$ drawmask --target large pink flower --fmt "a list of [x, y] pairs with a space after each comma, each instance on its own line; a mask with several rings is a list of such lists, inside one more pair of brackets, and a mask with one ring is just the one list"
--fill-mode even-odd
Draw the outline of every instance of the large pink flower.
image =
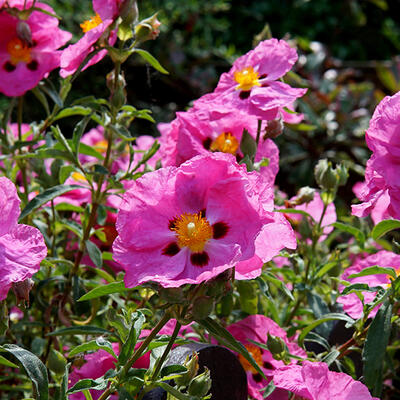
[[[238, 356], [240, 361], [246, 372], [248, 383], [248, 391], [250, 396], [258, 400], [263, 400], [260, 390], [266, 386], [275, 374], [276, 369], [285, 366], [284, 361], [275, 360], [270, 352], [257, 346], [249, 341], [249, 339], [265, 344], [267, 344], [268, 334], [282, 339], [287, 346], [291, 354], [304, 358], [307, 356], [306, 352], [293, 342], [287, 338], [287, 333], [272, 320], [262, 315], [251, 315], [240, 321], [232, 324], [226, 328], [234, 337], [246, 347], [269, 380], [265, 381], [257, 371], [240, 355]], [[288, 400], [287, 391], [275, 390], [273, 394], [267, 398], [270, 400]]]
[[239, 262], [253, 257], [255, 252], [255, 240], [262, 227], [266, 207], [271, 207], [272, 190], [262, 180], [261, 175], [247, 174], [244, 166], [239, 166], [231, 154], [213, 153], [206, 156], [198, 156], [177, 167], [168, 167], [146, 174], [135, 182], [134, 186], [125, 193], [119, 212], [116, 225], [119, 235], [114, 243], [114, 259], [120, 263], [126, 271], [125, 280], [127, 287], [132, 287], [148, 281], [158, 282], [165, 287], [176, 287], [186, 283], [199, 283], [215, 276]]
[[[247, 130], [255, 140], [257, 129], [257, 119], [242, 112], [232, 112], [218, 113], [214, 112], [211, 106], [198, 109], [193, 109], [188, 112], [177, 113], [177, 120], [172, 122], [169, 130], [165, 125], [161, 125], [162, 136], [160, 149], [164, 166], [171, 165], [178, 166], [194, 156], [211, 152], [223, 152], [233, 154], [239, 162], [243, 157], [240, 147], [243, 131]], [[279, 168], [279, 150], [271, 139], [263, 140], [261, 137], [254, 162], [260, 162], [264, 159], [266, 165], [260, 167], [260, 171], [272, 185]]]
[[[8, 13], [7, 8], [3, 8], [0, 12], [0, 91], [8, 96], [20, 96], [37, 85], [40, 80], [47, 76], [49, 72], [58, 67], [60, 62], [60, 52], [56, 50], [62, 46], [71, 38], [71, 34], [58, 28], [58, 19], [39, 11], [33, 11], [27, 19], [23, 21]], [[53, 14], [55, 13], [48, 5], [38, 2], [35, 6]], [[20, 9], [24, 8], [24, 0], [12, 1], [11, 6]], [[32, 0], [25, 5], [29, 8], [32, 4]]]
[[259, 43], [255, 49], [250, 51], [236, 60], [229, 72], [222, 74], [216, 89], [213, 93], [204, 96], [195, 102], [195, 106], [210, 102], [219, 103], [221, 108], [226, 107], [237, 109], [267, 120], [276, 118], [280, 108], [289, 106], [298, 98], [304, 95], [307, 90], [294, 88], [277, 80], [291, 69], [297, 59], [296, 50], [290, 47], [288, 43], [282, 40], [270, 39]]
[[[347, 268], [342, 275], [341, 278], [347, 280], [352, 284], [357, 283], [364, 283], [371, 287], [375, 287], [380, 286], [386, 288], [391, 282], [389, 276], [385, 274], [369, 275], [356, 278], [349, 278], [349, 276], [361, 272], [363, 269], [377, 265], [381, 267], [391, 267], [398, 271], [400, 267], [400, 255], [388, 251], [383, 250], [363, 258], [357, 258], [351, 267]], [[343, 304], [343, 310], [353, 318], [357, 319], [363, 317], [363, 305], [358, 296], [354, 292], [346, 295], [338, 297], [337, 302]], [[363, 294], [365, 304], [371, 303], [376, 298], [376, 292], [369, 292], [365, 291]], [[369, 317], [373, 318], [376, 314], [380, 306], [376, 306], [369, 314]], [[344, 286], [339, 286], [341, 291], [344, 289]]]
[[394, 218], [400, 218], [400, 177], [398, 173], [400, 165], [400, 92], [392, 96], [387, 96], [380, 102], [376, 109], [370, 122], [370, 126], [366, 133], [366, 139], [368, 147], [372, 150], [373, 154], [367, 164], [365, 178], [366, 186], [362, 192], [358, 196], [364, 203], [352, 207], [353, 214], [362, 217], [369, 215], [378, 201], [389, 202], [387, 209], [387, 213]]
[[32, 277], [39, 269], [40, 263], [47, 255], [47, 249], [42, 235], [38, 229], [27, 225], [17, 224], [18, 218], [20, 214], [20, 202], [14, 184], [8, 179], [4, 177], [0, 177], [0, 274], [1, 278], [0, 295], [0, 301], [5, 299], [9, 290], [13, 283], [22, 282], [28, 278]]
[[274, 383], [277, 388], [289, 391], [302, 398], [310, 400], [378, 400], [378, 398], [372, 397], [365, 385], [360, 382], [355, 380], [350, 376], [344, 373], [329, 371], [328, 365], [322, 362], [314, 362], [304, 361], [302, 366], [298, 365], [289, 365], [282, 367], [275, 371], [273, 378]]

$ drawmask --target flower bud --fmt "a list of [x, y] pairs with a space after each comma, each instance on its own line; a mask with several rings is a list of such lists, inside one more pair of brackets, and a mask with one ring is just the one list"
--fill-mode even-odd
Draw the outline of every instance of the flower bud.
[[314, 189], [307, 186], [306, 187], [302, 187], [298, 192], [294, 201], [295, 205], [300, 205], [302, 204], [311, 202], [314, 198], [315, 193], [315, 189]]
[[338, 179], [337, 178], [336, 171], [332, 168], [332, 164], [325, 159], [321, 159], [318, 163], [315, 168], [314, 172], [316, 181], [321, 188], [325, 190], [335, 190], [337, 187], [337, 183]]
[[48, 368], [52, 371], [58, 375], [63, 375], [65, 372], [65, 367], [67, 363], [67, 362], [64, 356], [59, 352], [53, 349], [51, 349], [49, 355], [47, 363]]
[[204, 319], [209, 316], [209, 315], [212, 311], [214, 307], [214, 300], [212, 297], [206, 296], [200, 296], [195, 299], [193, 304], [192, 307], [192, 314], [194, 319], [196, 320], [200, 320]]
[[178, 288], [161, 288], [159, 292], [160, 298], [171, 304], [180, 304], [185, 302], [185, 297], [183, 292], [181, 288], [177, 287]]
[[197, 374], [199, 367], [198, 358], [198, 354], [194, 351], [192, 357], [187, 356], [186, 360], [183, 364], [183, 366], [187, 368], [187, 372], [185, 373], [181, 376], [177, 378], [175, 378], [175, 382], [178, 386], [185, 387], [188, 385]]
[[188, 393], [192, 396], [202, 397], [204, 396], [208, 393], [211, 388], [211, 384], [212, 384], [210, 375], [210, 371], [209, 369], [205, 367], [205, 372], [199, 375], [192, 380], [190, 384], [188, 389]]
[[283, 123], [282, 119], [277, 119], [268, 121], [265, 129], [265, 133], [263, 137], [264, 141], [268, 138], [272, 139], [277, 137], [282, 134], [284, 126]]
[[267, 338], [267, 344], [268, 348], [274, 357], [279, 356], [288, 351], [287, 345], [286, 344], [280, 337], [274, 336], [273, 336], [268, 333]]
[[120, 16], [124, 24], [132, 24], [137, 22], [139, 13], [136, 0], [124, 0], [121, 5], [120, 8]]
[[19, 20], [17, 24], [16, 29], [17, 37], [27, 44], [31, 47], [33, 44], [31, 31], [30, 27], [27, 22]]
[[143, 42], [149, 40], [153, 40], [157, 38], [160, 32], [158, 28], [161, 24], [157, 17], [157, 13], [152, 16], [148, 18], [143, 20], [136, 25], [135, 30], [136, 41]]
[[29, 305], [29, 293], [32, 288], [35, 282], [31, 279], [29, 278], [21, 282], [17, 282], [12, 284], [12, 289], [17, 299], [17, 304], [18, 304], [22, 301], [26, 301]]

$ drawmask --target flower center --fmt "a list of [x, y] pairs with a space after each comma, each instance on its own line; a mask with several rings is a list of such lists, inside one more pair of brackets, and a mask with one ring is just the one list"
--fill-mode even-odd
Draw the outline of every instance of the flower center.
[[254, 71], [253, 67], [250, 66], [243, 69], [239, 71], [234, 72], [234, 80], [239, 84], [236, 86], [236, 90], [248, 91], [250, 90], [255, 86], [261, 86], [260, 82], [258, 80], [259, 76], [258, 72]]
[[[260, 348], [255, 345], [251, 344], [247, 344], [249, 345], [245, 345], [245, 347], [259, 366], [263, 366], [262, 356], [262, 352]], [[257, 372], [253, 366], [252, 366], [240, 353], [238, 357], [241, 364], [245, 370], [254, 374], [257, 373]]]
[[101, 153], [105, 153], [107, 149], [108, 145], [108, 142], [105, 140], [101, 140], [97, 142], [96, 142], [94, 146], [94, 149], [97, 151]]
[[96, 15], [80, 24], [80, 26], [83, 32], [85, 33], [91, 30], [99, 25], [103, 22], [101, 19], [101, 18], [97, 12]]
[[78, 172], [73, 172], [71, 175], [72, 178], [76, 181], [86, 182], [86, 179], [84, 175]]
[[7, 51], [9, 54], [11, 58], [11, 63], [15, 65], [22, 61], [22, 62], [29, 63], [31, 60], [30, 54], [31, 50], [28, 44], [24, 42], [20, 39], [16, 37], [15, 37], [8, 42], [7, 47]]
[[172, 228], [176, 233], [178, 245], [180, 248], [187, 247], [193, 252], [203, 252], [205, 245], [213, 236], [213, 230], [206, 218], [202, 216], [201, 212], [196, 214], [186, 213], [182, 214], [179, 218], [175, 220], [174, 227]]
[[221, 134], [211, 143], [210, 148], [211, 151], [218, 151], [226, 153], [234, 154], [235, 155], [239, 147], [239, 141], [229, 132], [225, 133], [225, 132]]

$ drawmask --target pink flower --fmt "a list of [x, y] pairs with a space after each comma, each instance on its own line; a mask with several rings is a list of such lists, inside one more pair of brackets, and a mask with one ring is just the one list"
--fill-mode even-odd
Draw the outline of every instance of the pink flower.
[[[80, 380], [88, 378], [92, 379], [96, 379], [102, 376], [110, 369], [114, 369], [117, 361], [111, 354], [104, 350], [100, 350], [93, 353], [87, 354], [85, 357], [85, 363], [79, 368], [72, 367], [72, 371], [69, 375], [69, 389]], [[86, 398], [83, 392], [77, 392], [68, 396], [72, 400], [85, 400]], [[93, 400], [97, 400], [102, 393], [102, 391], [94, 390], [90, 390]], [[112, 343], [113, 352], [117, 355], [119, 354], [119, 348], [118, 343]], [[113, 395], [109, 398], [112, 400], [117, 400], [119, 395]]]
[[9, 290], [13, 283], [22, 282], [31, 277], [39, 270], [40, 262], [47, 256], [47, 249], [42, 235], [38, 229], [27, 225], [17, 224], [18, 218], [20, 214], [20, 202], [14, 184], [8, 179], [4, 177], [0, 177], [0, 255], [0, 274], [2, 283], [0, 287], [0, 301], [5, 299]]
[[[265, 381], [257, 371], [240, 354], [238, 358], [246, 372], [248, 383], [248, 392], [250, 396], [258, 400], [264, 399], [260, 391], [268, 384], [274, 375], [277, 368], [283, 367], [285, 363], [279, 360], [275, 360], [270, 352], [257, 346], [249, 341], [249, 339], [265, 344], [267, 344], [268, 334], [282, 339], [287, 346], [291, 354], [301, 357], [307, 357], [306, 352], [293, 342], [288, 339], [285, 331], [281, 328], [272, 320], [262, 315], [251, 315], [240, 321], [232, 324], [226, 328], [234, 337], [246, 347], [269, 380]], [[270, 400], [288, 400], [286, 392], [279, 390], [275, 390], [272, 395], [267, 398]]]
[[380, 102], [376, 109], [370, 122], [370, 126], [366, 133], [366, 140], [368, 147], [372, 150], [373, 154], [367, 163], [365, 178], [366, 187], [358, 196], [363, 203], [352, 206], [352, 214], [362, 217], [369, 215], [375, 209], [377, 202], [382, 203], [376, 207], [379, 207], [383, 204], [387, 209], [383, 212], [393, 218], [400, 218], [400, 177], [398, 173], [400, 162], [400, 92], [392, 96], [387, 96]]
[[[399, 271], [400, 259], [400, 255], [388, 251], [382, 250], [373, 255], [369, 255], [364, 258], [360, 258], [356, 259], [352, 266], [346, 269], [340, 278], [348, 281], [352, 284], [357, 283], [364, 283], [371, 287], [375, 287], [380, 286], [384, 288], [391, 284], [391, 279], [385, 274], [369, 275], [362, 277], [348, 279], [349, 276], [361, 272], [363, 269], [377, 265], [381, 267], [391, 267], [398, 271]], [[344, 311], [353, 318], [357, 319], [363, 317], [363, 305], [358, 296], [354, 292], [346, 295], [338, 297], [337, 302], [343, 304]], [[367, 304], [372, 302], [376, 296], [376, 292], [362, 292], [364, 297], [364, 303]], [[380, 306], [376, 306], [368, 315], [371, 319], [375, 316]], [[341, 285], [339, 289], [341, 292], [345, 287]]]
[[204, 156], [198, 156], [177, 167], [168, 167], [151, 172], [136, 180], [132, 188], [125, 193], [118, 215], [116, 227], [119, 235], [113, 244], [114, 259], [120, 263], [126, 271], [125, 280], [126, 287], [133, 287], [147, 281], [155, 281], [166, 287], [176, 287], [188, 283], [198, 283], [210, 279], [235, 265], [240, 261], [253, 257], [255, 250], [255, 239], [261, 230], [266, 207], [271, 207], [271, 190], [263, 181], [261, 175], [247, 174], [244, 166], [239, 166], [231, 154], [215, 153]]
[[[61, 54], [60, 75], [64, 78], [75, 73], [88, 55], [94, 51], [96, 43], [103, 37], [112, 46], [116, 40], [116, 35], [111, 32], [107, 32], [108, 29], [118, 15], [118, 9], [120, 1], [116, 0], [93, 0], [93, 8], [96, 14], [90, 19], [84, 22], [80, 25], [84, 33], [83, 37], [74, 44], [70, 45]], [[106, 49], [100, 51], [90, 59], [82, 69], [82, 71], [100, 61], [107, 53]]]
[[322, 362], [314, 362], [304, 361], [302, 366], [298, 365], [290, 365], [284, 366], [276, 370], [273, 377], [274, 384], [279, 389], [283, 389], [289, 391], [302, 398], [312, 400], [379, 400], [378, 398], [372, 397], [365, 385], [358, 381], [356, 381], [347, 374], [329, 371], [328, 365]]
[[279, 108], [285, 107], [292, 104], [297, 98], [303, 96], [307, 89], [294, 88], [277, 80], [289, 71], [297, 60], [296, 50], [292, 48], [284, 40], [270, 39], [259, 43], [255, 49], [240, 57], [235, 61], [230, 71], [222, 74], [216, 89], [213, 93], [205, 96], [195, 102], [195, 106], [199, 106], [203, 103], [214, 102], [226, 107], [237, 109], [267, 120], [274, 119], [278, 114]]
[[[197, 155], [212, 152], [223, 152], [233, 154], [239, 162], [243, 157], [240, 147], [243, 131], [247, 130], [255, 140], [257, 131], [257, 119], [242, 112], [234, 112], [216, 113], [210, 108], [193, 109], [188, 112], [177, 112], [177, 121], [171, 123], [171, 128], [161, 124], [162, 135], [161, 144], [161, 157], [164, 166], [171, 165], [178, 166], [182, 163]], [[263, 140], [261, 137], [254, 162], [267, 161], [267, 166], [260, 166], [260, 171], [272, 185], [279, 168], [279, 150], [271, 139]]]
[[[21, 20], [7, 12], [7, 8], [2, 8], [0, 12], [0, 91], [8, 96], [20, 96], [37, 85], [40, 80], [47, 76], [49, 72], [58, 67], [60, 62], [60, 52], [56, 50], [62, 46], [71, 38], [71, 34], [58, 28], [58, 19], [39, 11], [33, 11], [26, 20]], [[45, 4], [38, 2], [34, 6], [54, 14], [54, 10]], [[12, 1], [11, 6], [22, 10], [24, 6], [24, 0]], [[32, 5], [32, 0], [26, 3], [27, 8]]]

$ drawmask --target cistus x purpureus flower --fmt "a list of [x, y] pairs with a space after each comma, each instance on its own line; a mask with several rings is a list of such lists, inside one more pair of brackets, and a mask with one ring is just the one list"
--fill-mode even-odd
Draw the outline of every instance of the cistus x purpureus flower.
[[365, 175], [365, 187], [357, 196], [364, 202], [359, 205], [352, 205], [352, 211], [355, 216], [363, 217], [369, 215], [376, 207], [378, 202], [383, 201], [379, 206], [385, 206], [384, 213], [394, 218], [400, 218], [400, 176], [399, 172], [400, 160], [400, 92], [392, 96], [387, 96], [380, 102], [376, 109], [370, 122], [369, 128], [366, 132], [366, 141], [368, 146], [373, 153], [367, 164]]
[[222, 74], [216, 89], [213, 93], [204, 96], [194, 103], [198, 107], [207, 102], [214, 102], [223, 104], [227, 108], [238, 109], [262, 119], [270, 120], [277, 117], [280, 108], [290, 106], [298, 98], [304, 95], [307, 89], [294, 88], [278, 80], [289, 71], [297, 60], [296, 50], [290, 47], [288, 43], [283, 40], [271, 39], [260, 42], [255, 49], [250, 51], [236, 60], [229, 72]]
[[149, 281], [159, 282], [163, 287], [176, 287], [188, 283], [198, 283], [212, 278], [224, 271], [235, 266], [238, 262], [252, 258], [255, 253], [255, 239], [262, 229], [264, 214], [263, 203], [271, 200], [270, 188], [246, 172], [245, 166], [240, 166], [231, 154], [215, 153], [207, 155], [195, 157], [178, 167], [168, 167], [146, 174], [135, 182], [132, 188], [125, 193], [117, 218], [116, 227], [119, 235], [113, 244], [114, 259], [122, 265], [126, 272], [125, 283], [128, 288]]
[[0, 301], [5, 299], [9, 290], [14, 283], [22, 282], [31, 277], [39, 270], [40, 262], [47, 256], [47, 249], [45, 245], [43, 237], [39, 230], [30, 226], [17, 223], [20, 212], [20, 202], [14, 184], [8, 179], [4, 177], [0, 177], [0, 274], [1, 278], [0, 293]]
[[[58, 19], [39, 11], [33, 11], [27, 19], [23, 20], [9, 13], [9, 9], [4, 7], [0, 9], [0, 91], [8, 96], [20, 96], [37, 85], [51, 71], [59, 66], [61, 52], [57, 50], [71, 38], [71, 34], [58, 28]], [[7, 2], [9, 6], [21, 10], [32, 6], [32, 1], [15, 0]], [[53, 9], [44, 3], [37, 2], [34, 7], [42, 9], [48, 13], [55, 14]]]

